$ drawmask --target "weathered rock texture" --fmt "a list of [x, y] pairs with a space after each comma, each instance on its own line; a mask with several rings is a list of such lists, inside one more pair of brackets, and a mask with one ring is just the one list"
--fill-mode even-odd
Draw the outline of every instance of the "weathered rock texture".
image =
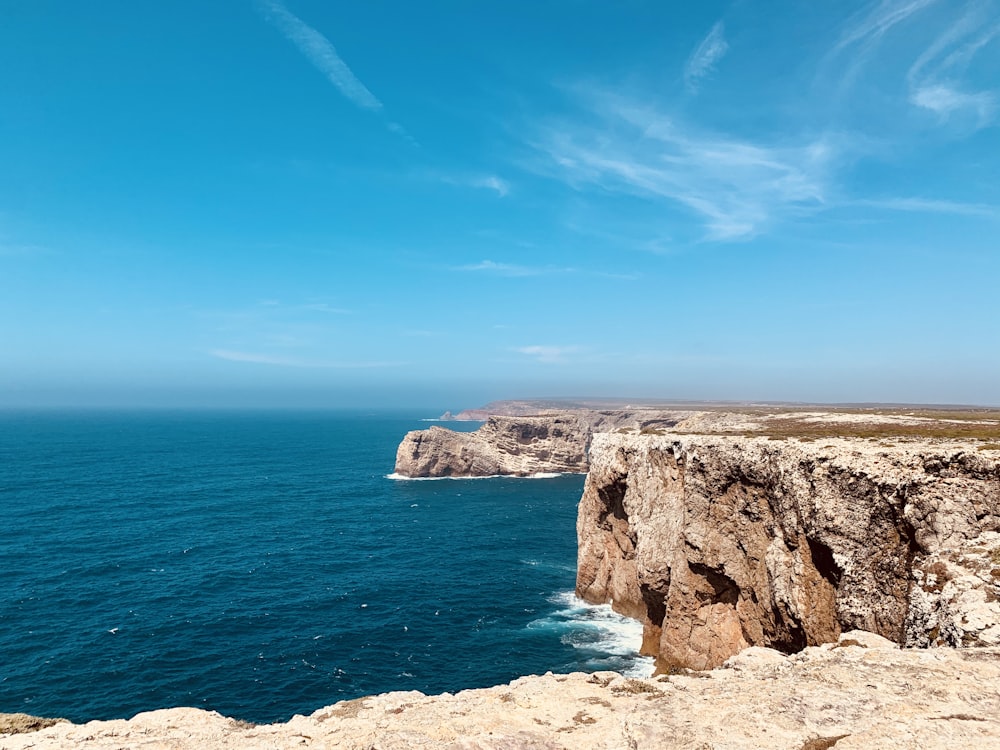
[[589, 473], [578, 515], [578, 595], [591, 602], [610, 602], [619, 611], [645, 623], [643, 651], [656, 656], [659, 670], [679, 666], [701, 669], [717, 666], [747, 646], [769, 646], [788, 653], [836, 639], [843, 630], [868, 630], [905, 645], [992, 645], [1000, 643], [1000, 464], [998, 450], [979, 450], [967, 443], [916, 438], [894, 444], [857, 439], [771, 439], [751, 436], [603, 434], [593, 437]]
[[621, 411], [575, 411], [533, 416], [491, 416], [476, 432], [456, 432], [435, 426], [429, 429], [409, 432], [398, 447], [394, 473], [406, 477], [470, 477], [499, 475], [520, 476], [554, 472], [583, 473], [587, 471], [589, 445], [594, 432], [624, 428], [664, 428], [676, 424], [682, 415], [667, 412], [657, 413]]
[[0, 737], [3, 750], [74, 748], [117, 750], [137, 748], [328, 748], [332, 750], [489, 749], [605, 750], [740, 749], [808, 750], [909, 749], [1000, 748], [1000, 649], [901, 650], [871, 633], [850, 632], [838, 644], [809, 648], [791, 657], [763, 647], [750, 649], [729, 660], [725, 669], [642, 680], [628, 679], [614, 673], [526, 676], [504, 686], [429, 697], [416, 692], [398, 692], [340, 703], [281, 724], [254, 726], [197, 709], [179, 708], [143, 713], [130, 720], [91, 722], [83, 725], [59, 724], [31, 733]]
[[[64, 719], [46, 718], [38, 717], [22, 713], [13, 713], [11, 714], [0, 714], [0, 738], [4, 735], [34, 732], [41, 729], [49, 727], [57, 723], [67, 721]], [[4, 747], [1, 743], [0, 747]]]

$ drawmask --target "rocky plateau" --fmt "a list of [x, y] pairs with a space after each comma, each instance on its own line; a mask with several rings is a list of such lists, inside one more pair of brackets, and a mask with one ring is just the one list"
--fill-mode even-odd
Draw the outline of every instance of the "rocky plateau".
[[649, 679], [634, 679], [611, 673], [528, 676], [502, 686], [429, 697], [417, 692], [396, 692], [339, 703], [280, 724], [252, 725], [194, 708], [174, 708], [139, 714], [130, 720], [96, 721], [80, 725], [59, 723], [24, 734], [0, 734], [2, 750], [48, 750], [79, 747], [106, 750], [165, 750], [169, 748], [242, 748], [253, 750], [284, 748], [325, 748], [341, 750], [410, 750], [414, 748], [441, 748], [451, 750], [739, 750], [758, 748], [781, 750], [869, 749], [950, 750], [957, 748], [1000, 748], [1000, 648], [901, 649], [886, 639], [865, 632], [847, 632], [837, 641], [789, 655], [756, 646], [728, 659], [721, 668], [709, 671], [680, 672]]

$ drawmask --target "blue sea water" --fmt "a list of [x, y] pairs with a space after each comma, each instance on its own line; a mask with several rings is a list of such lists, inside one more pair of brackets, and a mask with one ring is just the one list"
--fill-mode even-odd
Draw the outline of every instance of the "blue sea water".
[[127, 717], [145, 710], [185, 704], [256, 722], [281, 721], [340, 700], [391, 690], [450, 691], [503, 683], [523, 674], [603, 669], [646, 672], [650, 665], [637, 655], [639, 625], [574, 599], [576, 507], [584, 477], [417, 481], [390, 479], [397, 444], [406, 431], [427, 426], [416, 414], [319, 412], [9, 412], [0, 416], [0, 710], [81, 720]]

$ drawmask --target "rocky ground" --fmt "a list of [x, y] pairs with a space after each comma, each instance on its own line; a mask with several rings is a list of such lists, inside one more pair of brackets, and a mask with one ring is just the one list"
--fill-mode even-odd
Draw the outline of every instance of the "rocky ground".
[[141, 714], [130, 720], [53, 725], [28, 734], [0, 735], [2, 750], [81, 748], [115, 750], [183, 748], [320, 748], [362, 750], [410, 750], [414, 748], [485, 749], [724, 750], [766, 748], [794, 750], [911, 749], [1000, 748], [1000, 649], [962, 649], [900, 650], [895, 644], [865, 632], [848, 632], [837, 643], [809, 648], [790, 657], [769, 649], [751, 648], [728, 660], [722, 669], [637, 680], [610, 673], [523, 677], [507, 685], [430, 697], [414, 692], [397, 692], [337, 704], [282, 724], [253, 726], [194, 708], [177, 708]]

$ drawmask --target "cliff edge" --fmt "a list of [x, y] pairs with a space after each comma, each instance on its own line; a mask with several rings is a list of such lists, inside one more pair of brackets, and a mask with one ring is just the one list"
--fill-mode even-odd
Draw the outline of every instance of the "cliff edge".
[[728, 660], [723, 669], [632, 680], [611, 672], [523, 677], [503, 686], [428, 697], [418, 692], [396, 692], [338, 703], [281, 724], [256, 726], [190, 707], [142, 713], [130, 720], [96, 721], [81, 725], [61, 723], [28, 734], [0, 735], [0, 747], [9, 750], [48, 750], [71, 747], [110, 750], [125, 748], [324, 748], [344, 750], [443, 748], [450, 750], [577, 750], [584, 747], [611, 750], [665, 750], [685, 748], [808, 750], [909, 749], [1000, 748], [1000, 649], [902, 650], [884, 639], [864, 632], [849, 632], [838, 643], [809, 648], [790, 657], [766, 648], [752, 648]]
[[1000, 445], [911, 436], [894, 441], [857, 438], [783, 438], [721, 434], [610, 434], [595, 435], [590, 455], [590, 468], [578, 515], [578, 595], [593, 603], [612, 602], [615, 609], [644, 622], [644, 652], [656, 656], [658, 669], [715, 667], [748, 646], [767, 646], [789, 653], [837, 639], [843, 631], [861, 628], [903, 645], [993, 646], [1000, 644]]
[[528, 416], [490, 416], [480, 428], [473, 432], [457, 432], [436, 426], [406, 433], [397, 450], [394, 472], [398, 476], [414, 478], [443, 477], [477, 477], [498, 475], [525, 476], [542, 473], [585, 473], [588, 468], [588, 454], [592, 437], [595, 432], [652, 425], [656, 428], [666, 428], [675, 425], [684, 415], [680, 413], [666, 412], [598, 411], [581, 410], [558, 412]]

